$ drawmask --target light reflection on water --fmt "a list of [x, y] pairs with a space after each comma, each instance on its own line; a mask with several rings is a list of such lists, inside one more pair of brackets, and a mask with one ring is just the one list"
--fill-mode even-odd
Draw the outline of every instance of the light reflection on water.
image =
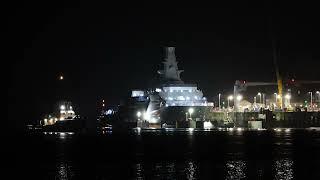
[[195, 163], [193, 162], [195, 161], [190, 160], [188, 162], [187, 160], [187, 165], [185, 169], [186, 179], [191, 180], [196, 179], [197, 171], [198, 169]]
[[145, 179], [143, 165], [141, 163], [137, 163], [135, 166], [135, 175], [136, 179]]
[[65, 153], [68, 151], [68, 143], [73, 140], [74, 134], [73, 132], [57, 132], [59, 133], [55, 133], [54, 138], [56, 138], [56, 154], [55, 153], [56, 159], [56, 168], [54, 179], [59, 180], [64, 180], [73, 179], [74, 175], [75, 177], [75, 172], [73, 169], [73, 161], [68, 161], [67, 157], [69, 156]]
[[[119, 176], [114, 172], [120, 170], [126, 172], [129, 168], [131, 174], [127, 176], [136, 179], [173, 179], [199, 179], [204, 176], [221, 177], [217, 179], [245, 179], [253, 177], [271, 179], [293, 179], [303, 173], [299, 172], [293, 168], [300, 164], [305, 163], [304, 159], [297, 161], [296, 154], [303, 155], [301, 150], [296, 148], [301, 147], [297, 139], [297, 135], [293, 136], [295, 130], [276, 132], [270, 132], [266, 131], [248, 134], [246, 131], [234, 129], [231, 131], [207, 131], [203, 132], [190, 129], [182, 132], [166, 131], [166, 133], [160, 132], [145, 132], [141, 131], [138, 136], [134, 135], [126, 136], [120, 140], [116, 139], [114, 134], [110, 134], [86, 139], [88, 140], [79, 139], [78, 143], [74, 143], [77, 136], [66, 132], [54, 134], [46, 133], [46, 140], [53, 142], [51, 150], [51, 156], [58, 156], [51, 163], [46, 176], [50, 176], [50, 179], [74, 179], [75, 176], [80, 177], [88, 167], [93, 172], [88, 173], [94, 179], [96, 173], [102, 178], [115, 177]], [[303, 141], [305, 145], [311, 146], [306, 143], [315, 142], [319, 143], [319, 134], [313, 134], [312, 141]], [[82, 157], [87, 160], [92, 157], [96, 158], [99, 162], [92, 160], [90, 165], [82, 161]], [[80, 152], [73, 157], [69, 155]], [[129, 159], [140, 159], [134, 162]], [[319, 165], [316, 161], [314, 164]], [[265, 154], [268, 158], [264, 158]]]
[[57, 164], [57, 170], [56, 172], [55, 179], [60, 180], [65, 180], [72, 179], [74, 175], [74, 172], [72, 170], [72, 166], [71, 166], [66, 162], [62, 161], [58, 163]]
[[285, 159], [281, 159], [275, 160], [273, 167], [275, 172], [275, 176], [274, 179], [279, 180], [277, 179], [285, 180], [289, 180], [294, 178], [293, 165], [293, 160], [287, 158]]
[[246, 162], [242, 160], [238, 160], [236, 161], [227, 161], [226, 166], [226, 178], [224, 178], [228, 180], [231, 179], [242, 179], [246, 178]]
[[60, 142], [57, 148], [56, 155], [55, 173], [54, 177], [56, 177], [53, 179], [60, 180], [66, 180], [71, 179], [74, 177], [75, 173], [72, 166], [73, 162], [69, 162], [66, 158], [67, 156], [65, 153], [66, 149], [65, 148], [65, 142], [64, 140]]
[[[166, 179], [175, 179], [180, 174], [182, 179], [186, 179], [190, 180], [199, 179], [197, 178], [199, 170], [196, 164], [193, 160], [189, 159], [183, 165], [181, 168], [181, 164], [174, 162], [158, 162], [153, 164], [152, 171], [153, 176], [152, 179], [158, 179], [162, 177], [166, 177]], [[230, 160], [226, 162], [224, 170], [226, 171], [224, 179], [228, 180], [237, 179], [248, 179], [247, 172], [247, 161], [243, 160]], [[294, 179], [293, 160], [288, 158], [280, 159], [275, 160], [272, 169], [273, 169], [274, 179], [279, 180], [287, 180]], [[135, 175], [136, 179], [146, 179], [144, 167], [143, 163], [137, 163], [135, 166]], [[257, 175], [261, 178], [263, 174], [263, 169], [257, 168]]]
[[[166, 180], [167, 179], [178, 179], [184, 179], [193, 180], [198, 179], [197, 176], [198, 172], [198, 168], [196, 164], [193, 160], [189, 159], [182, 162], [168, 161], [156, 162], [152, 163], [151, 172], [147, 173], [146, 172], [145, 168], [145, 164], [141, 162], [136, 163], [133, 168], [134, 168], [134, 173], [135, 179], [163, 179], [164, 176]], [[145, 174], [149, 174], [151, 176], [148, 178], [146, 177], [149, 177]]]
[[175, 177], [176, 171], [175, 164], [176, 163], [168, 161], [170, 162], [159, 162], [155, 163], [152, 169], [153, 169], [153, 174], [154, 174], [152, 179], [154, 178], [158, 179], [162, 177], [166, 177], [168, 179], [173, 179]]

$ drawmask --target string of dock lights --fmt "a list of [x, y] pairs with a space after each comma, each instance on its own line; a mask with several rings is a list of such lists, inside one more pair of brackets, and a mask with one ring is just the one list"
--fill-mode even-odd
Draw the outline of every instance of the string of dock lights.
[[277, 132], [282, 132], [284, 130], [284, 132], [288, 132], [287, 133], [291, 131], [291, 129], [290, 128], [282, 129], [284, 128], [274, 128], [273, 130]]

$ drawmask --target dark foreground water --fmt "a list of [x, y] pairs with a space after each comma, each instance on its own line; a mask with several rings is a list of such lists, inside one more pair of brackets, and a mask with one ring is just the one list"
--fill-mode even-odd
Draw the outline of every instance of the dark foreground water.
[[21, 136], [16, 145], [14, 175], [18, 175], [24, 179], [306, 179], [320, 179], [320, 130], [291, 130], [290, 132], [264, 131], [190, 131], [181, 132], [174, 131], [160, 132], [146, 132], [122, 134], [109, 133], [98, 135], [56, 134], [33, 134]]

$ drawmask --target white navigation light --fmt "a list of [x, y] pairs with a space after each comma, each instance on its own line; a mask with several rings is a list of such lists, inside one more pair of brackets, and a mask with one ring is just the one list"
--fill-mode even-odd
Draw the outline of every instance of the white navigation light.
[[113, 114], [113, 110], [111, 109], [109, 109], [106, 113], [106, 115], [110, 115]]
[[143, 117], [145, 120], [149, 120], [150, 118], [150, 114], [146, 112], [144, 112]]
[[291, 95], [290, 94], [286, 94], [285, 97], [287, 99], [291, 99]]
[[63, 105], [61, 105], [60, 108], [61, 110], [65, 110], [65, 106]]
[[188, 114], [192, 114], [194, 111], [194, 109], [193, 108], [189, 108], [188, 112], [190, 113]]
[[233, 100], [233, 96], [231, 95], [229, 96], [228, 97], [229, 100]]
[[239, 95], [236, 97], [238, 101], [241, 101], [243, 97], [241, 96], [243, 95]]
[[137, 117], [140, 118], [141, 116], [141, 112], [139, 110], [137, 113]]

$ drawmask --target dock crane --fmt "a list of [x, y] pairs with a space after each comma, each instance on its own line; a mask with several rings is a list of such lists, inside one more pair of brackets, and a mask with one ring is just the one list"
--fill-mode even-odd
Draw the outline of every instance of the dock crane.
[[279, 71], [279, 67], [277, 61], [277, 52], [275, 46], [275, 41], [276, 40], [272, 39], [273, 45], [273, 62], [275, 67], [276, 73], [277, 83], [278, 91], [278, 95], [280, 95], [276, 99], [277, 102], [276, 103], [278, 107], [280, 107], [281, 110], [283, 106], [283, 85], [282, 78]]
[[[234, 85], [234, 97], [237, 99], [238, 96], [240, 91], [244, 91], [249, 86], [262, 86], [277, 85], [278, 90], [278, 94], [277, 103], [276, 101], [277, 106], [281, 108], [282, 110], [283, 104], [283, 99], [282, 101], [283, 91], [283, 85], [282, 78], [280, 73], [279, 68], [277, 61], [277, 53], [276, 42], [273, 34], [272, 27], [272, 19], [269, 19], [271, 36], [272, 40], [272, 57], [275, 68], [276, 74], [277, 82], [249, 82], [241, 81], [237, 80]], [[239, 102], [240, 101], [236, 100], [234, 102], [234, 109], [235, 111], [239, 111]]]
[[303, 84], [320, 84], [320, 81], [314, 81], [316, 80], [311, 81], [305, 80], [299, 80], [291, 79], [291, 81], [294, 85], [295, 86], [301, 86]]
[[[239, 92], [244, 91], [249, 86], [263, 86], [276, 85], [278, 90], [278, 96], [276, 99], [276, 103], [278, 107], [283, 108], [283, 80], [280, 73], [278, 63], [277, 54], [278, 54], [276, 45], [276, 41], [274, 37], [272, 25], [272, 18], [269, 19], [270, 30], [272, 42], [272, 56], [273, 62], [275, 69], [277, 81], [275, 82], [249, 82], [236, 80], [235, 84], [234, 85], [234, 98], [236, 99], [234, 102], [234, 109], [236, 112], [239, 111], [239, 102], [237, 99]], [[308, 81], [304, 80], [296, 81], [293, 79], [291, 79], [291, 83], [295, 82], [294, 83], [295, 86], [298, 86], [302, 84], [320, 84], [320, 81]]]
[[[237, 80], [234, 85], [234, 97], [237, 98], [239, 94], [240, 91], [244, 91], [249, 86], [260, 86], [277, 85], [278, 90], [278, 94], [277, 103], [276, 101], [277, 106], [281, 108], [282, 110], [283, 104], [283, 98], [282, 100], [283, 94], [283, 85], [282, 78], [280, 73], [279, 68], [277, 61], [277, 51], [275, 38], [273, 38], [273, 35], [271, 35], [272, 39], [272, 52], [273, 62], [275, 67], [277, 82], [249, 82], [241, 81]], [[236, 100], [234, 102], [234, 109], [235, 111], [239, 111], [239, 102], [240, 101]], [[270, 24], [270, 27], [272, 27], [272, 24]], [[272, 32], [272, 28], [271, 31], [269, 32]]]
[[[236, 80], [234, 86], [234, 98], [237, 98], [240, 92], [244, 91], [248, 88], [246, 87], [255, 86], [278, 86], [278, 95], [276, 99], [277, 99], [277, 106], [281, 108], [283, 107], [282, 96], [283, 88], [282, 83], [282, 79], [280, 78], [281, 79], [276, 82], [248, 82], [244, 81]], [[320, 81], [313, 81], [301, 80], [297, 80], [291, 79], [291, 82], [294, 81], [295, 86], [298, 86], [302, 84], [320, 84]], [[234, 109], [236, 112], [239, 111], [239, 102], [240, 101], [236, 100], [234, 102]]]

